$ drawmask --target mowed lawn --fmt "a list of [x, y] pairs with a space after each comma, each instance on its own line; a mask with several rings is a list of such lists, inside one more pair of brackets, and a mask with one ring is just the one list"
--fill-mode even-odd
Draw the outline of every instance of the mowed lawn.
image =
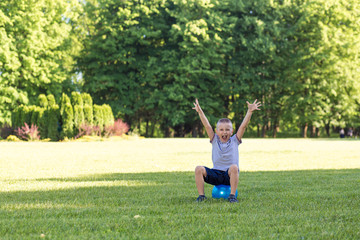
[[211, 145], [207, 139], [138, 139], [117, 141], [48, 143], [24, 142], [0, 142], [0, 239], [360, 239], [360, 140], [308, 139], [245, 139], [239, 147], [240, 157], [239, 204], [231, 204], [225, 201], [211, 198], [212, 186], [206, 185], [207, 202], [195, 203], [197, 195], [193, 173], [196, 165], [211, 166]]

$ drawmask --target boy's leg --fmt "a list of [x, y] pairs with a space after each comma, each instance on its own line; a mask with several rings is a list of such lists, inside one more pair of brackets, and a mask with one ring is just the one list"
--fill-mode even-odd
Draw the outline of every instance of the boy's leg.
[[237, 166], [238, 165], [231, 165], [229, 169], [228, 170], [228, 174], [230, 178], [231, 194], [235, 195], [238, 184], [239, 178], [239, 170]]
[[205, 195], [204, 192], [204, 178], [205, 178], [207, 174], [205, 168], [202, 166], [197, 166], [195, 169], [195, 180], [197, 188], [199, 195]]

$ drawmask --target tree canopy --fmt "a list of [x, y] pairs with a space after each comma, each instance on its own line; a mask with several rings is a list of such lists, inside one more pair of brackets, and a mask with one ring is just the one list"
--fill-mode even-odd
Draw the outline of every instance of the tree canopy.
[[0, 124], [7, 122], [14, 107], [19, 104], [32, 104], [39, 94], [53, 94], [58, 100], [63, 92], [68, 93], [74, 90], [90, 93], [95, 104], [109, 104], [115, 115], [128, 123], [132, 129], [138, 128], [145, 136], [166, 136], [205, 135], [200, 120], [192, 109], [192, 102], [197, 98], [213, 126], [219, 117], [229, 117], [238, 127], [246, 111], [246, 101], [259, 100], [263, 102], [262, 110], [251, 120], [251, 127], [260, 136], [270, 135], [275, 137], [279, 131], [301, 130], [304, 138], [308, 132], [315, 137], [322, 128], [329, 136], [331, 127], [360, 127], [359, 113], [360, 107], [359, 51], [360, 47], [360, 3], [356, 0], [277, 0], [253, 1], [231, 0], [161, 0], [145, 1], [115, 0], [63, 1], [59, 0], [23, 1], [9, 0], [0, 4]]

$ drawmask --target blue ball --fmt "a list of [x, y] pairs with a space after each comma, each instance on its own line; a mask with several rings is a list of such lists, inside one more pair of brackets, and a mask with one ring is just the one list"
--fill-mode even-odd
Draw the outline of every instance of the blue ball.
[[[229, 197], [231, 191], [231, 187], [228, 185], [216, 185], [218, 186], [214, 186], [212, 192], [212, 197], [217, 199], [221, 198], [226, 199]], [[238, 195], [238, 191], [236, 190], [235, 196], [237, 197]]]

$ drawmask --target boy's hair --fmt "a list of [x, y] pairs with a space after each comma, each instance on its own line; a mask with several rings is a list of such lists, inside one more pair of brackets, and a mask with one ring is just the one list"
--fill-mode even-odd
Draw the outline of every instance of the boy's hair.
[[218, 129], [219, 124], [224, 123], [230, 123], [232, 129], [232, 123], [230, 119], [226, 118], [221, 118], [223, 119], [219, 119], [216, 126]]

